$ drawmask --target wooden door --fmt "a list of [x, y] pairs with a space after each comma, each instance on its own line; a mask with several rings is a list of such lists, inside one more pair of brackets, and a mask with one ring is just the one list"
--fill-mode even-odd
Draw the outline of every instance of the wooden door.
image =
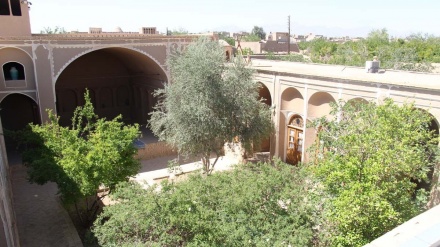
[[302, 155], [303, 141], [303, 131], [299, 129], [292, 127], [288, 126], [288, 133], [287, 150], [286, 161], [287, 163], [295, 165], [301, 162]]

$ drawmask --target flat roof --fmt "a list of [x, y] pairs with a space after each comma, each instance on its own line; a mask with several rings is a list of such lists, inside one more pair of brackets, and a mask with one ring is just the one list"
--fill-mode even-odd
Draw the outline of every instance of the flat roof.
[[293, 62], [279, 61], [260, 59], [252, 59], [250, 67], [263, 73], [266, 72], [271, 73], [271, 72], [303, 75], [335, 79], [360, 81], [365, 82], [387, 84], [406, 87], [437, 90], [440, 90], [440, 73], [428, 73], [380, 69], [379, 73], [367, 73], [365, 68], [355, 67], [340, 65], [333, 65]]
[[173, 39], [184, 40], [191, 40], [200, 36], [213, 36], [210, 33], [204, 34], [173, 35], [151, 34], [141, 34], [132, 32], [120, 33], [113, 33], [109, 32], [107, 33], [75, 33], [53, 34], [33, 34], [30, 36], [20, 36], [14, 37], [8, 36], [4, 37], [0, 36], [0, 40], [5, 41], [31, 41], [35, 40], [40, 41], [44, 41], [48, 40], [52, 41], [81, 40], [118, 40], [125, 39], [134, 40], [132, 39], [141, 40]]

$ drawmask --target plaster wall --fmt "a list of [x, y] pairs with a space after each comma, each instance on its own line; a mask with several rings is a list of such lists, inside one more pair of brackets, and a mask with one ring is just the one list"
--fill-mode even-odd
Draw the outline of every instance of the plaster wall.
[[[0, 231], [3, 231], [0, 234], [0, 246], [16, 247], [20, 246], [18, 238], [18, 232], [16, 226], [16, 222], [15, 215], [13, 207], [12, 198], [12, 190], [10, 182], [10, 172], [7, 160], [4, 139], [2, 134], [0, 137], [0, 226]], [[4, 132], [0, 120], [0, 131]]]

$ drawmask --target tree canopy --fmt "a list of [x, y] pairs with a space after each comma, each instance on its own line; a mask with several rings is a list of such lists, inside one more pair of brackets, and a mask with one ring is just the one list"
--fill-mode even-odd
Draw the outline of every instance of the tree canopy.
[[25, 141], [28, 147], [23, 154], [23, 161], [28, 168], [29, 180], [38, 184], [44, 184], [48, 182], [56, 182], [59, 192], [65, 202], [70, 203], [86, 197], [96, 195], [98, 189], [101, 185], [110, 188], [136, 174], [140, 167], [139, 161], [134, 158], [136, 151], [132, 141], [139, 136], [139, 129], [138, 125], [131, 126], [123, 124], [120, 116], [112, 120], [99, 119], [95, 112], [87, 91], [85, 95], [85, 105], [76, 109], [70, 127], [60, 126], [58, 117], [48, 109], [49, 119], [47, 123], [40, 125], [31, 125], [32, 132], [28, 132]]
[[323, 118], [315, 120], [312, 124], [319, 130], [318, 139], [310, 153], [314, 155], [315, 171], [317, 176], [323, 184], [331, 199], [328, 212], [329, 223], [327, 227], [332, 228], [332, 246], [361, 246], [366, 244], [390, 230], [420, 213], [424, 208], [428, 193], [417, 185], [428, 179], [427, 174], [434, 164], [437, 151], [438, 138], [434, 132], [430, 131], [431, 117], [427, 112], [415, 108], [413, 104], [406, 104], [399, 106], [388, 98], [383, 104], [360, 102], [341, 103], [334, 105], [331, 118]]
[[342, 43], [338, 43], [322, 39], [318, 39], [307, 42], [299, 42], [300, 48], [310, 55], [311, 61], [317, 63], [336, 64], [365, 67], [365, 61], [372, 60], [375, 55], [380, 62], [381, 68], [413, 71], [430, 72], [433, 68], [431, 63], [435, 63], [440, 62], [440, 38], [432, 36], [416, 34], [403, 39], [394, 39], [390, 37], [386, 29], [373, 30], [368, 34], [367, 38], [356, 41], [349, 41]]
[[44, 27], [43, 30], [40, 31], [41, 34], [63, 34], [68, 32], [64, 29], [64, 27], [55, 26], [54, 28], [48, 27]]
[[263, 29], [263, 28], [258, 26], [254, 26], [251, 32], [251, 34], [256, 36], [259, 37], [260, 40], [265, 40], [266, 38], [266, 34]]
[[321, 222], [320, 214], [321, 196], [314, 181], [303, 168], [276, 162], [274, 164], [242, 165], [231, 171], [215, 173], [210, 176], [193, 175], [183, 181], [176, 183], [162, 183], [160, 191], [156, 185], [143, 190], [139, 184], [127, 184], [119, 186], [113, 195], [120, 203], [105, 208], [95, 223], [93, 231], [102, 246], [311, 246], [318, 241], [318, 234], [316, 230]]
[[272, 125], [269, 106], [258, 100], [258, 84], [253, 81], [253, 71], [245, 67], [243, 59], [236, 59], [226, 65], [223, 48], [217, 43], [203, 37], [191, 44], [184, 50], [172, 55], [168, 62], [171, 74], [171, 82], [163, 89], [155, 92], [161, 99], [151, 116], [150, 125], [153, 132], [161, 140], [165, 141], [175, 147], [182, 155], [201, 155], [205, 172], [210, 173], [215, 163], [210, 163], [209, 158], [212, 153], [219, 157], [225, 142], [239, 141], [247, 150], [251, 150], [252, 144], [256, 145], [269, 136], [272, 129]]

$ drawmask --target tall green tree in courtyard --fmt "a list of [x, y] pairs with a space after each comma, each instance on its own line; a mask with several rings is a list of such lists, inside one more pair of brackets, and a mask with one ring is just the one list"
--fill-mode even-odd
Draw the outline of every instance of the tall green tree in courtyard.
[[[201, 38], [187, 47], [184, 51], [178, 52], [169, 59], [168, 63], [171, 73], [171, 82], [156, 93], [162, 98], [152, 114], [150, 123], [153, 133], [162, 140], [177, 148], [180, 153], [186, 155], [202, 155], [203, 170], [208, 174], [212, 171], [225, 143], [237, 139], [247, 150], [251, 150], [252, 144], [257, 145], [271, 134], [272, 126], [269, 107], [258, 99], [258, 84], [253, 81], [253, 71], [245, 67], [243, 59], [237, 59], [226, 65], [223, 48], [216, 42]], [[217, 158], [212, 164], [209, 159], [213, 152]]]
[[361, 246], [371, 241], [421, 212], [426, 204], [427, 193], [417, 184], [427, 180], [428, 171], [434, 166], [437, 148], [438, 137], [430, 130], [431, 118], [427, 112], [415, 108], [413, 104], [404, 104], [400, 107], [391, 100], [386, 100], [383, 104], [367, 103], [341, 103], [334, 106], [332, 113], [333, 121], [326, 118], [316, 120], [312, 124], [319, 130], [318, 139], [310, 154], [314, 154], [315, 172], [332, 198], [330, 204], [328, 213], [329, 219], [329, 228], [333, 229], [332, 246]]
[[26, 142], [28, 147], [23, 154], [23, 161], [29, 167], [28, 172], [30, 181], [39, 184], [44, 184], [48, 182], [55, 182], [65, 203], [75, 203], [80, 199], [95, 196], [100, 185], [112, 189], [119, 182], [127, 180], [129, 176], [135, 175], [140, 167], [139, 161], [134, 158], [136, 150], [132, 143], [139, 133], [138, 125], [130, 126], [123, 124], [120, 116], [112, 120], [99, 119], [94, 113], [94, 109], [87, 92], [85, 96], [85, 105], [76, 109], [70, 127], [60, 126], [58, 117], [49, 110], [49, 121], [42, 125], [31, 125], [32, 132], [27, 132]]

